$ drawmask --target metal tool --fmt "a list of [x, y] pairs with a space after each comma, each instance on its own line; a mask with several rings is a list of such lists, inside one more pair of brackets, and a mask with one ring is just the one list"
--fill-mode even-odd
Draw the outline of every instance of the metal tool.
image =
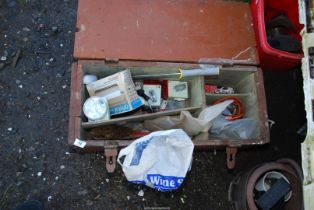
[[184, 70], [180, 69], [180, 68], [176, 70], [178, 72], [168, 73], [149, 74], [141, 75], [135, 75], [131, 77], [134, 79], [149, 79], [169, 77], [177, 77], [177, 79], [181, 79], [186, 77], [201, 76], [214, 76], [219, 75], [219, 67], [215, 66], [211, 66], [213, 67], [209, 67], [202, 69], [198, 69]]

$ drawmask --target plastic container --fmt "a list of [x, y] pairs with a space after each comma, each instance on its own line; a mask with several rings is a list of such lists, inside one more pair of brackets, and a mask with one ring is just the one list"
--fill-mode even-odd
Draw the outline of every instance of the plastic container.
[[[286, 182], [290, 184], [289, 180], [281, 173], [274, 171], [269, 171], [271, 172], [267, 172], [262, 178], [258, 180], [255, 186], [255, 189], [258, 191], [265, 191], [265, 192], [269, 190], [270, 189], [272, 185], [266, 180], [271, 179], [269, 180], [273, 179], [280, 180], [278, 179], [283, 178]], [[292, 191], [290, 191], [285, 197], [285, 202], [286, 202], [290, 199], [292, 195]]]
[[300, 32], [304, 26], [299, 23], [298, 6], [298, 1], [294, 0], [252, 0], [250, 6], [251, 4], [251, 9], [254, 27], [256, 38], [257, 46], [259, 54], [260, 64], [263, 70], [280, 71], [286, 71], [300, 64], [303, 54], [292, 53], [276, 49], [270, 46], [267, 40], [266, 29], [264, 23], [281, 14], [285, 14], [293, 24], [295, 26], [297, 33], [290, 34], [295, 38], [301, 41]]
[[108, 102], [106, 98], [105, 97], [101, 97], [93, 96], [86, 100], [83, 106], [83, 111], [85, 115], [88, 119], [90, 121], [108, 120], [110, 119]]

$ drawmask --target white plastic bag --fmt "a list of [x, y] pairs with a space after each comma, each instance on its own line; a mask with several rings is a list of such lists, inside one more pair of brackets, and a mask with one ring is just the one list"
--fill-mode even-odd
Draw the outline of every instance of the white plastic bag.
[[255, 120], [251, 118], [245, 118], [232, 121], [226, 120], [226, 118], [223, 114], [231, 115], [230, 111], [227, 108], [222, 114], [215, 118], [212, 122], [213, 126], [210, 128], [209, 133], [213, 136], [215, 136], [221, 138], [243, 139], [253, 139], [257, 138], [258, 131], [257, 128], [258, 126]]
[[[143, 184], [161, 191], [170, 191], [179, 188], [182, 183], [191, 164], [194, 145], [188, 135], [181, 129], [170, 130], [154, 132], [148, 135], [134, 141], [127, 147], [121, 150], [118, 156], [118, 162], [122, 167], [124, 173], [128, 181], [138, 184]], [[123, 163], [121, 163], [121, 158], [125, 156]]]
[[219, 116], [234, 100], [227, 100], [218, 104], [208, 107], [201, 111], [201, 112], [197, 118], [193, 117], [189, 111], [182, 111], [180, 116], [168, 116], [157, 118], [152, 120], [148, 120], [144, 121], [144, 127], [148, 130], [152, 131], [159, 130], [165, 130], [170, 129], [181, 128], [190, 136], [194, 136], [198, 135], [202, 132], [207, 132], [212, 125], [212, 120]]

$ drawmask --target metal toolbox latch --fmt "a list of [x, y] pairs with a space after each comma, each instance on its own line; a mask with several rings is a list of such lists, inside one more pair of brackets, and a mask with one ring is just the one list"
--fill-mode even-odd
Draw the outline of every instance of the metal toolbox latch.
[[109, 173], [113, 173], [115, 171], [116, 165], [116, 160], [118, 152], [118, 145], [116, 144], [105, 144], [104, 147], [105, 162], [107, 171]]
[[227, 165], [228, 169], [233, 169], [235, 167], [236, 161], [237, 147], [226, 147], [227, 161]]

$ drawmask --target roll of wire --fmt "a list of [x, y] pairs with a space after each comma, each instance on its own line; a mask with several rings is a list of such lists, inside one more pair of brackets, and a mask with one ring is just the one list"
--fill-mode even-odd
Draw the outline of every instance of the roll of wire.
[[214, 102], [213, 105], [214, 105], [218, 104], [227, 100], [233, 100], [233, 102], [234, 103], [230, 104], [234, 106], [233, 110], [228, 110], [232, 113], [230, 114], [224, 114], [226, 120], [232, 121], [243, 118], [244, 114], [244, 108], [242, 103], [237, 97], [233, 96], [226, 96]]

